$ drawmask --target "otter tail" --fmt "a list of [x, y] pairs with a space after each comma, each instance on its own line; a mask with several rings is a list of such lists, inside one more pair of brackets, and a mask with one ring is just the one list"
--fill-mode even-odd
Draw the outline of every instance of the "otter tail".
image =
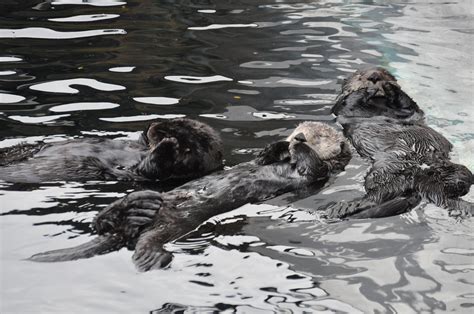
[[69, 261], [86, 258], [107, 253], [113, 251], [117, 250], [124, 246], [124, 241], [122, 237], [115, 235], [101, 235], [88, 242], [75, 247], [44, 252], [36, 254], [27, 259], [28, 260], [38, 262], [54, 262]]

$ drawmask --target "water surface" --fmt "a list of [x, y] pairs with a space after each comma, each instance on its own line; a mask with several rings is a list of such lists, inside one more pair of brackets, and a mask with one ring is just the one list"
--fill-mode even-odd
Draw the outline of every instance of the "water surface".
[[[343, 78], [358, 70], [375, 64], [389, 68], [399, 79], [402, 86], [426, 112], [428, 123], [454, 143], [453, 159], [474, 170], [473, 58], [473, 9], [471, 1], [291, 1], [265, 0], [261, 1], [55, 0], [3, 0], [0, 6], [0, 148], [21, 142], [54, 141], [82, 137], [135, 138], [150, 120], [185, 116], [202, 120], [220, 131], [224, 139], [227, 166], [249, 160], [266, 144], [286, 136], [300, 121], [313, 120], [335, 123], [330, 110]], [[247, 205], [235, 211], [213, 219], [219, 226], [213, 233], [194, 233], [168, 246], [176, 255], [168, 269], [138, 274], [130, 260], [132, 252], [125, 250], [81, 261], [47, 264], [23, 261], [33, 253], [85, 243], [91, 236], [90, 222], [100, 208], [140, 186], [116, 182], [58, 183], [34, 185], [0, 183], [1, 277], [0, 312], [92, 313], [203, 312], [222, 311], [242, 313], [361, 312], [444, 312], [469, 313], [474, 305], [472, 218], [457, 223], [438, 207], [423, 204], [409, 214], [385, 219], [327, 223], [318, 219], [317, 208], [334, 199], [350, 199], [363, 193], [364, 162], [354, 158], [349, 167], [326, 188], [312, 195], [286, 195], [261, 205]], [[473, 191], [464, 199], [474, 201]]]

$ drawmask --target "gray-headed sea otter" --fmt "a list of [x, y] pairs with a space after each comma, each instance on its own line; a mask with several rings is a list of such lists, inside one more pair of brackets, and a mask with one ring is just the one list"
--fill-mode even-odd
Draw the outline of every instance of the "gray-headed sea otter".
[[344, 83], [341, 94], [333, 108], [333, 113], [338, 116], [338, 120], [344, 128], [344, 132], [360, 155], [372, 159], [372, 167], [365, 178], [366, 197], [354, 202], [333, 204], [327, 212], [328, 216], [335, 217], [367, 218], [388, 216], [405, 212], [417, 205], [421, 198], [447, 209], [453, 214], [471, 214], [474, 205], [459, 198], [468, 193], [473, 181], [473, 174], [464, 166], [451, 162], [449, 156], [452, 146], [447, 139], [424, 123], [424, 114], [414, 101], [403, 92], [393, 76], [384, 68], [375, 68], [356, 73]]
[[74, 248], [41, 253], [30, 257], [35, 261], [62, 261], [93, 256], [126, 246], [131, 249], [135, 248], [133, 259], [138, 269], [144, 271], [165, 266], [171, 259], [171, 254], [165, 251], [163, 244], [176, 239], [193, 230], [206, 220], [215, 215], [232, 210], [247, 203], [259, 202], [296, 189], [310, 185], [316, 182], [324, 182], [332, 172], [342, 170], [350, 158], [350, 149], [342, 133], [325, 124], [317, 122], [306, 122], [299, 125], [292, 134], [284, 141], [277, 142], [266, 147], [255, 160], [237, 165], [230, 169], [221, 171], [187, 183], [173, 190], [163, 193], [151, 191], [142, 191], [134, 192], [112, 204], [99, 213], [95, 221], [95, 229], [99, 235], [95, 240]]
[[99, 138], [89, 138], [39, 145], [20, 145], [0, 151], [0, 180], [11, 182], [18, 182], [35, 183], [49, 181], [79, 181], [104, 180], [149, 181], [171, 179], [190, 179], [199, 177], [222, 167], [223, 143], [218, 133], [209, 126], [198, 121], [183, 118], [151, 123], [142, 134], [138, 141], [130, 141]]

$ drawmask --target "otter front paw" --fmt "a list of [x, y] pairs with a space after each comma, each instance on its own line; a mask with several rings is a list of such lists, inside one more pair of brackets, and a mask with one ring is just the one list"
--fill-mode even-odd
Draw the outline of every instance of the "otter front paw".
[[169, 158], [173, 156], [175, 156], [179, 153], [178, 148], [179, 150], [179, 144], [178, 140], [174, 137], [168, 137], [170, 138], [165, 138], [161, 141], [160, 142], [153, 151], [153, 153], [162, 158], [165, 157]]
[[289, 142], [285, 141], [281, 141], [268, 145], [259, 153], [256, 160], [257, 164], [262, 165], [267, 165], [276, 162], [281, 161], [289, 157]]
[[325, 165], [315, 151], [313, 150], [307, 145], [301, 142], [299, 142], [290, 146], [290, 154], [291, 158], [290, 162], [298, 171], [299, 175], [309, 177], [312, 179], [316, 179], [325, 178], [329, 172], [328, 169], [323, 169]]
[[153, 150], [148, 157], [143, 160], [140, 164], [138, 168], [140, 173], [149, 178], [154, 180], [156, 179], [163, 180], [167, 178], [172, 174], [174, 165], [176, 160], [179, 155], [179, 144], [177, 138], [172, 137], [162, 139], [159, 143]]

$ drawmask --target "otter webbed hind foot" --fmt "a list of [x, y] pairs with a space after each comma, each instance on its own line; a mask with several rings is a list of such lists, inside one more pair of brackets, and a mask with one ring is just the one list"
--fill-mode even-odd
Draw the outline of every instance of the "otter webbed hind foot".
[[156, 216], [154, 225], [141, 234], [135, 246], [135, 252], [132, 258], [134, 263], [139, 271], [147, 271], [153, 269], [159, 269], [167, 266], [172, 261], [172, 254], [164, 249], [164, 245], [169, 242], [176, 240], [197, 228], [202, 221], [202, 217], [198, 214], [197, 216], [193, 214], [189, 215], [185, 212], [181, 212], [175, 208], [164, 209]]
[[174, 240], [174, 236], [178, 236], [176, 232], [180, 228], [175, 228], [171, 225], [162, 224], [158, 227], [142, 234], [137, 242], [134, 253], [132, 258], [135, 265], [138, 270], [144, 272], [153, 269], [158, 269], [166, 267], [172, 260], [172, 254], [164, 249], [163, 245], [171, 240]]
[[37, 262], [58, 262], [89, 258], [94, 256], [108, 253], [119, 249], [123, 246], [124, 240], [121, 236], [115, 235], [105, 235], [97, 237], [90, 241], [75, 247], [55, 250], [39, 253], [32, 256], [26, 260]]
[[169, 265], [173, 258], [172, 254], [162, 249], [156, 250], [142, 248], [135, 251], [132, 258], [135, 265], [137, 269], [141, 272], [145, 272], [154, 269], [160, 269], [165, 267]]

